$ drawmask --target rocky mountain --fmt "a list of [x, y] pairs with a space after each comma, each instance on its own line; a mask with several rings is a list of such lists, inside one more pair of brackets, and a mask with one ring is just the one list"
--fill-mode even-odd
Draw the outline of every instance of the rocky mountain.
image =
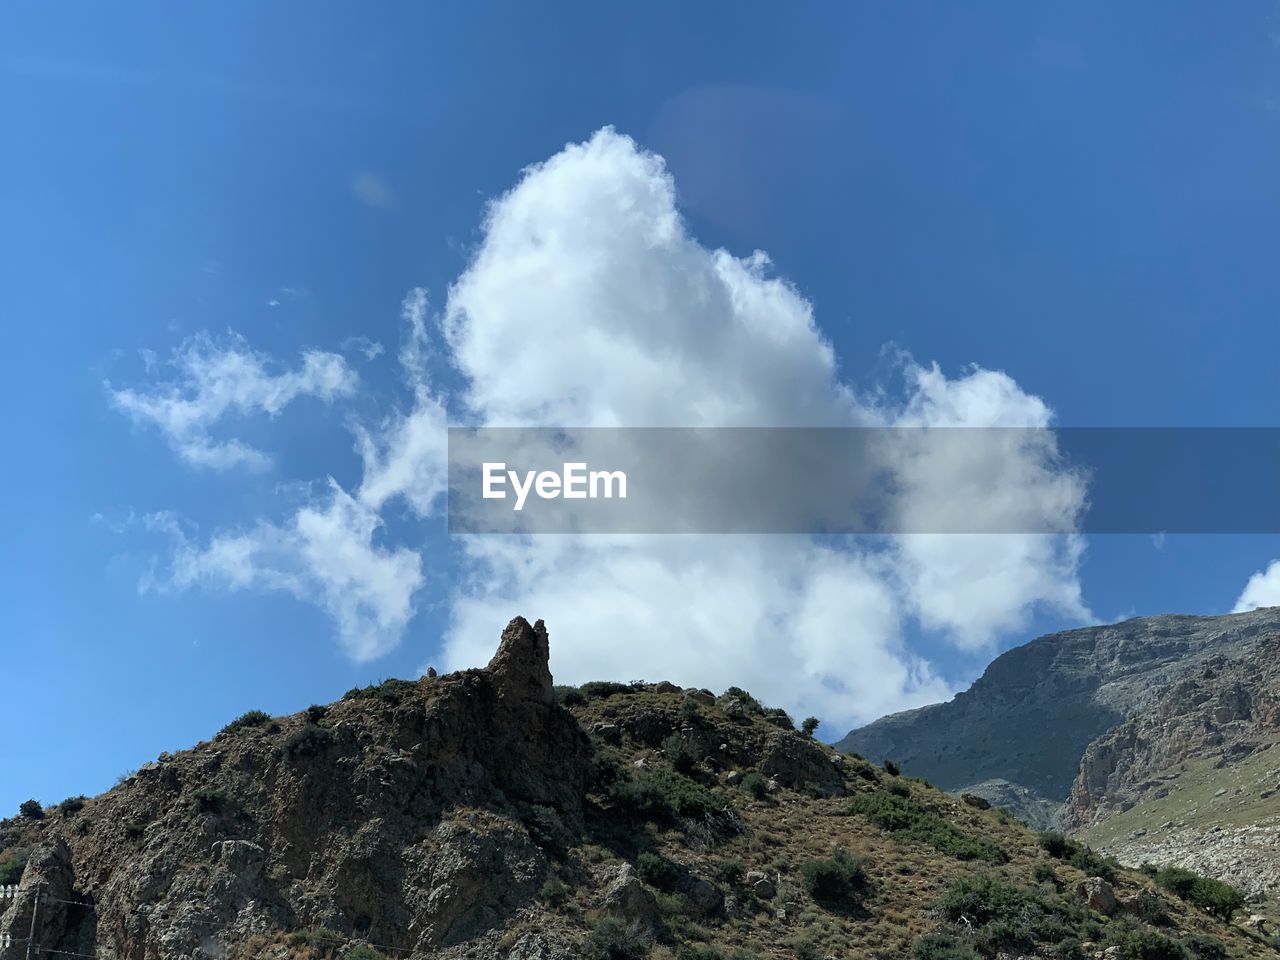
[[[1280, 891], [1275, 864], [1280, 854], [1274, 843], [1276, 771], [1280, 754], [1267, 755], [1280, 733], [1276, 702], [1280, 607], [1221, 617], [1159, 616], [1044, 636], [998, 657], [972, 687], [949, 702], [891, 716], [849, 734], [838, 746], [874, 758], [895, 758], [907, 772], [927, 777], [945, 788], [976, 793], [1036, 824], [1065, 826], [1137, 863], [1145, 860], [1188, 863], [1232, 879], [1256, 893]], [[1231, 847], [1236, 851], [1224, 857], [1191, 855], [1188, 847]], [[1257, 861], [1257, 869], [1231, 864]]]
[[76, 797], [45, 809], [33, 800], [0, 826], [0, 960], [61, 956], [127, 960], [373, 960], [377, 958], [507, 960], [811, 960], [819, 958], [962, 960], [984, 957], [1210, 958], [1275, 956], [1275, 942], [1243, 921], [1238, 894], [1205, 878], [1132, 872], [1059, 835], [1039, 837], [1010, 816], [822, 745], [743, 691], [684, 690], [668, 682], [553, 687], [546, 628], [518, 619], [509, 624], [488, 667], [350, 691], [341, 701], [281, 718], [248, 713], [191, 750], [159, 757], [100, 797]]
[[1280, 748], [1280, 633], [1262, 638], [1246, 652], [1234, 655], [1216, 654], [1202, 661], [1148, 705], [1088, 746], [1063, 815], [1067, 827], [1131, 861], [1177, 862], [1227, 880], [1258, 896], [1280, 894]]

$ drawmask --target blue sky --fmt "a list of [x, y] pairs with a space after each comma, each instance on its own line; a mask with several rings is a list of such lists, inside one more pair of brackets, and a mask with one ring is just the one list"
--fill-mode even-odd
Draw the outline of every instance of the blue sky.
[[[463, 662], [493, 638], [440, 639], [469, 623], [455, 592], [474, 560], [442, 535], [443, 520], [395, 504], [379, 514], [376, 550], [409, 544], [425, 559], [412, 617], [391, 649], [361, 661], [336, 641], [333, 614], [287, 590], [173, 582], [173, 540], [143, 518], [167, 514], [203, 549], [221, 532], [280, 522], [329, 475], [347, 491], [362, 483], [352, 423], [376, 424], [414, 405], [414, 383], [397, 370], [405, 293], [424, 287], [432, 326], [486, 238], [486, 205], [517, 184], [523, 170], [610, 126], [666, 160], [689, 238], [744, 258], [761, 248], [811, 307], [844, 381], [865, 385], [886, 375], [888, 343], [958, 379], [970, 364], [1005, 373], [1068, 426], [1275, 425], [1280, 277], [1273, 263], [1280, 225], [1280, 54], [1274, 5], [1242, 2], [1213, 12], [1187, 5], [686, 5], [384, 5], [222, 4], [201, 10], [161, 4], [64, 9], [19, 1], [0, 13], [0, 100], [8, 144], [0, 154], [0, 312], [6, 333], [7, 468], [1, 475], [0, 610], [9, 719], [31, 727], [0, 741], [0, 809], [100, 790], [158, 752], [192, 745], [247, 708], [289, 712], [385, 676], [411, 676], [427, 663]], [[309, 349], [342, 356], [360, 385], [341, 397], [301, 396], [281, 410], [217, 425], [272, 458], [263, 471], [194, 469], [155, 428], [122, 414], [110, 391], [173, 381], [172, 352], [204, 330], [225, 351], [231, 329], [279, 375]], [[1090, 537], [1077, 576], [1091, 616], [1230, 610], [1249, 578], [1280, 554], [1274, 537]], [[995, 652], [1081, 618], [1030, 604], [1025, 622], [977, 647], [911, 620], [900, 641], [948, 687], [972, 678]], [[465, 397], [467, 378], [436, 344], [420, 373], [439, 397]], [[644, 670], [679, 681], [683, 661]], [[367, 360], [355, 337], [384, 345], [383, 355]], [[665, 617], [696, 619], [696, 611], [674, 604]]]

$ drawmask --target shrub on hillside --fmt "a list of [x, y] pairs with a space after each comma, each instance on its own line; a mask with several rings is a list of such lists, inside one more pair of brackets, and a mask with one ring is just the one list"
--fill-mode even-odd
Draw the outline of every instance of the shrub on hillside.
[[586, 702], [586, 698], [578, 687], [566, 685], [556, 685], [553, 690], [557, 702], [566, 707], [570, 707], [580, 705]]
[[260, 710], [251, 710], [244, 713], [229, 723], [220, 731], [220, 735], [229, 735], [239, 731], [256, 727], [269, 723], [272, 719], [270, 715]]
[[622, 694], [630, 694], [637, 691], [630, 685], [613, 681], [591, 681], [581, 685], [579, 691], [585, 700], [598, 699], [605, 699], [612, 696]]
[[913, 953], [915, 960], [979, 960], [972, 948], [952, 935], [944, 933], [931, 933], [917, 941]]
[[1139, 927], [1135, 924], [1122, 922], [1114, 922], [1109, 924], [1102, 938], [1101, 946], [1105, 948], [1117, 948], [1121, 960], [1189, 960], [1192, 956], [1183, 945], [1157, 932]]
[[1212, 936], [1193, 933], [1183, 938], [1181, 943], [1195, 960], [1226, 960], [1228, 954], [1222, 943]]
[[665, 770], [645, 771], [633, 777], [617, 781], [609, 787], [613, 801], [643, 820], [660, 824], [675, 824], [683, 820], [697, 820], [722, 828], [736, 821], [736, 816], [726, 801], [710, 790], [680, 773]]
[[801, 726], [801, 732], [806, 736], [812, 737], [820, 725], [820, 721], [817, 717], [810, 716], [803, 720]]
[[345, 701], [367, 699], [371, 699], [397, 705], [416, 689], [416, 682], [407, 680], [392, 678], [361, 688], [352, 688], [341, 698]]
[[1039, 929], [1046, 919], [1047, 910], [1043, 901], [1033, 892], [1007, 883], [995, 877], [984, 875], [963, 878], [952, 884], [937, 905], [941, 914], [952, 923], [965, 923], [975, 928], [980, 946], [991, 953], [1006, 950], [1027, 951], [1040, 939], [1049, 939]]
[[1158, 871], [1155, 879], [1158, 884], [1181, 898], [1229, 922], [1234, 913], [1244, 906], [1245, 899], [1241, 891], [1224, 882], [1203, 876], [1180, 867], [1167, 867]]
[[648, 955], [652, 939], [645, 930], [636, 922], [627, 923], [617, 918], [607, 917], [596, 922], [587, 939], [588, 955], [593, 960], [641, 960]]
[[84, 808], [88, 798], [83, 795], [77, 795], [66, 798], [58, 806], [60, 811], [65, 814], [74, 813]]
[[847, 909], [857, 904], [868, 883], [867, 877], [861, 861], [849, 855], [844, 850], [836, 850], [830, 859], [810, 860], [801, 866], [801, 880], [806, 891], [819, 904], [830, 909]]
[[764, 714], [764, 708], [758, 700], [742, 688], [735, 686], [729, 686], [722, 695], [726, 698], [739, 701], [744, 708], [753, 713]]
[[1048, 855], [1056, 859], [1065, 861], [1088, 875], [1102, 877], [1110, 882], [1115, 880], [1115, 871], [1119, 865], [1114, 859], [1103, 857], [1088, 847], [1056, 831], [1046, 831], [1039, 834], [1039, 843]]
[[20, 880], [29, 856], [29, 851], [25, 849], [12, 849], [0, 856], [0, 885], [8, 885], [17, 884]]
[[910, 799], [890, 791], [877, 791], [858, 795], [849, 805], [849, 812], [867, 817], [872, 823], [898, 840], [922, 842], [943, 853], [961, 860], [982, 860], [994, 863], [1005, 863], [1008, 858], [1003, 850], [986, 840], [970, 836]]
[[674, 733], [663, 739], [661, 747], [663, 755], [675, 770], [683, 774], [687, 774], [693, 771], [699, 760], [694, 748], [679, 733]]
[[313, 724], [318, 724], [327, 716], [329, 708], [326, 705], [312, 704], [305, 711], [307, 721]]
[[1035, 866], [1033, 877], [1038, 882], [1057, 883], [1057, 875], [1052, 865], [1047, 863], [1040, 863]]
[[718, 879], [725, 883], [732, 885], [740, 883], [745, 875], [745, 866], [741, 860], [735, 859], [728, 859], [719, 862], [716, 866], [715, 873]]
[[19, 812], [21, 816], [29, 819], [38, 820], [43, 818], [44, 812], [42, 805], [36, 799], [28, 799], [20, 804]]
[[640, 878], [646, 883], [661, 890], [669, 890], [677, 884], [680, 876], [680, 870], [674, 863], [658, 854], [648, 851], [643, 851], [636, 858], [636, 871]]
[[762, 799], [767, 795], [768, 789], [766, 778], [756, 771], [750, 771], [740, 781], [740, 788], [750, 796], [758, 800]]
[[327, 730], [312, 723], [306, 723], [288, 736], [284, 748], [287, 756], [294, 760], [320, 755], [327, 750], [334, 736]]

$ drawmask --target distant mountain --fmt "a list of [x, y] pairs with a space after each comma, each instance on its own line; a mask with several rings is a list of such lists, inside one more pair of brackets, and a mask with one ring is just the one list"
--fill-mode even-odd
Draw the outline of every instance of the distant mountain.
[[98, 798], [75, 797], [45, 809], [33, 800], [0, 826], [0, 960], [67, 956], [123, 960], [800, 960], [815, 958], [1173, 957], [1182, 960], [1271, 956], [1267, 936], [1240, 924], [1237, 893], [1129, 871], [1061, 838], [1039, 838], [1011, 816], [840, 753], [796, 731], [784, 711], [765, 708], [744, 691], [684, 690], [668, 682], [552, 687], [547, 630], [518, 618], [509, 625], [488, 667], [353, 690], [339, 702], [279, 718], [250, 712], [191, 750], [159, 757]]
[[1064, 814], [1065, 824], [1077, 833], [1131, 861], [1175, 862], [1220, 877], [1255, 895], [1280, 894], [1280, 636], [1261, 638], [1245, 652], [1219, 653], [1202, 660], [1135, 715], [1091, 743], [1086, 750]]
[[[1280, 811], [1267, 805], [1279, 785], [1268, 782], [1280, 764], [1280, 750], [1269, 763], [1262, 755], [1280, 735], [1274, 675], [1280, 656], [1280, 607], [1214, 617], [1165, 615], [1042, 636], [995, 659], [972, 687], [949, 702], [892, 715], [850, 733], [836, 746], [874, 760], [895, 759], [906, 773], [922, 776], [946, 789], [978, 794], [1038, 825], [1063, 825], [1113, 847], [1118, 837], [1103, 825], [1121, 813], [1129, 831], [1147, 830], [1116, 849], [1136, 863], [1155, 838], [1134, 808], [1160, 792], [1165, 799], [1176, 791], [1177, 765], [1184, 764], [1233, 796], [1232, 771], [1245, 762], [1260, 766], [1249, 796], [1261, 803], [1249, 814], [1263, 819]], [[1193, 820], [1202, 830], [1217, 825], [1205, 804]]]

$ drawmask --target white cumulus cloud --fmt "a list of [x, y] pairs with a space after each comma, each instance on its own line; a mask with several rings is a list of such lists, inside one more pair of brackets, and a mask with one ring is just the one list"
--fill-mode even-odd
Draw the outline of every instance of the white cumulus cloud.
[[[893, 402], [865, 400], [839, 378], [836, 359], [802, 294], [772, 273], [763, 253], [743, 258], [703, 247], [688, 234], [676, 208], [674, 185], [661, 160], [607, 129], [528, 170], [515, 188], [492, 205], [474, 262], [452, 288], [443, 316], [443, 331], [466, 384], [466, 410], [485, 425], [682, 426], [1048, 426], [1052, 411], [1004, 374], [974, 368], [956, 381], [906, 360], [907, 393]], [[1077, 572], [1082, 545], [1072, 537], [1013, 534], [1001, 536], [911, 536], [876, 542], [821, 543], [805, 537], [700, 537], [468, 538], [474, 576], [458, 590], [445, 655], [449, 667], [480, 663], [502, 618], [517, 610], [547, 618], [555, 634], [555, 667], [568, 679], [662, 675], [712, 686], [749, 680], [765, 698], [845, 724], [945, 696], [948, 688], [904, 645], [903, 624], [911, 616], [965, 648], [980, 647], [1023, 625], [1039, 605], [1084, 618]], [[1005, 497], [990, 501], [990, 463], [966, 461], [963, 444], [947, 459], [901, 463], [911, 521], [926, 525], [939, 502], [975, 506], [1011, 523], [1056, 520], [1069, 530], [1084, 504], [1084, 483], [1060, 468], [1048, 432], [1003, 459]]]
[[[803, 293], [775, 274], [767, 256], [708, 249], [691, 236], [677, 209], [675, 187], [662, 159], [607, 128], [526, 170], [512, 190], [490, 204], [480, 244], [433, 323], [423, 290], [410, 291], [401, 310], [406, 334], [398, 359], [411, 402], [379, 422], [354, 426], [364, 475], [350, 495], [335, 484], [287, 520], [216, 535], [202, 545], [179, 539], [169, 582], [178, 587], [204, 583], [285, 590], [330, 612], [347, 649], [356, 657], [377, 656], [403, 636], [424, 578], [421, 550], [413, 545], [389, 546], [383, 513], [400, 501], [422, 518], [438, 514], [444, 485], [448, 417], [479, 426], [813, 426], [1022, 427], [995, 462], [959, 445], [902, 446], [891, 464], [902, 487], [902, 529], [926, 529], [946, 511], [964, 510], [1009, 529], [1072, 529], [1085, 504], [1085, 481], [1060, 464], [1051, 432], [1052, 410], [1005, 373], [972, 367], [956, 378], [903, 356], [901, 392], [863, 392], [841, 377], [838, 360]], [[980, 649], [1022, 626], [1042, 607], [1085, 620], [1078, 575], [1083, 542], [1071, 535], [920, 535], [875, 538], [784, 536], [641, 536], [467, 537], [448, 597], [451, 613], [442, 659], [451, 668], [483, 664], [502, 625], [516, 612], [547, 619], [553, 634], [553, 668], [560, 680], [663, 678], [720, 688], [733, 682], [795, 712], [817, 714], [833, 729], [947, 696], [952, 689], [908, 643], [911, 625], [923, 626], [960, 649]], [[233, 404], [210, 401], [205, 377], [189, 374], [185, 384], [117, 405], [162, 425], [180, 450], [219, 417], [187, 415], [183, 402], [226, 412]], [[454, 394], [429, 381], [434, 357], [459, 375]]]
[[1275, 560], [1267, 568], [1252, 575], [1240, 595], [1232, 612], [1239, 613], [1263, 607], [1280, 606], [1280, 560]]

